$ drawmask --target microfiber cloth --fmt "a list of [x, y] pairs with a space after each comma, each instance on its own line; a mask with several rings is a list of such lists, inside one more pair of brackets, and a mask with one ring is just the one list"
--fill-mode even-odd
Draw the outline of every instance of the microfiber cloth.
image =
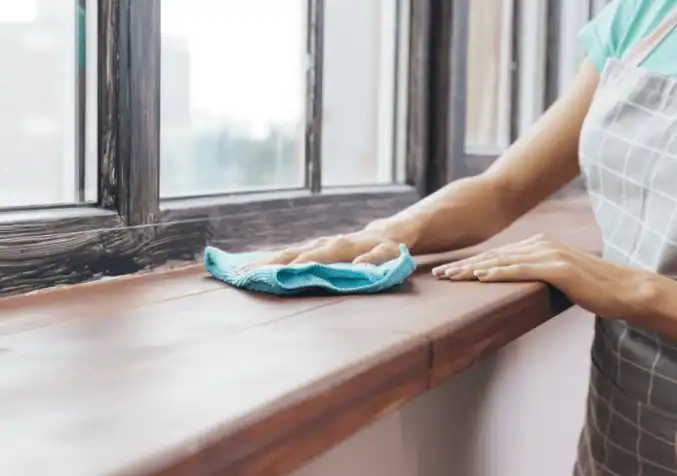
[[208, 246], [205, 251], [205, 265], [208, 272], [216, 278], [232, 286], [252, 291], [284, 296], [294, 295], [313, 290], [323, 290], [333, 294], [374, 293], [381, 292], [402, 284], [415, 271], [416, 265], [405, 245], [400, 245], [400, 257], [380, 265], [345, 263], [326, 264], [310, 263], [298, 265], [269, 265], [238, 274], [237, 270], [242, 266], [265, 258], [270, 252], [230, 253]]

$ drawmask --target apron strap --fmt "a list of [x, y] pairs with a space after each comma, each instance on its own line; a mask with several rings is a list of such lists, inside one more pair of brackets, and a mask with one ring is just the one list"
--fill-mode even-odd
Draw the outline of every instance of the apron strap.
[[629, 62], [632, 66], [640, 66], [653, 52], [662, 42], [677, 26], [677, 8], [674, 8], [648, 36], [643, 39], [631, 49], [625, 57], [625, 61]]

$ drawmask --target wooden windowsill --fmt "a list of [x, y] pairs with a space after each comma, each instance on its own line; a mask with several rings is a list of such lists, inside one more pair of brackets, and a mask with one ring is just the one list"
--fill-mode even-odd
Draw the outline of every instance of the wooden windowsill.
[[[89, 475], [110, 474], [173, 475], [274, 475], [287, 473], [381, 416], [546, 321], [569, 306], [559, 295], [540, 284], [497, 285], [438, 282], [428, 272], [430, 264], [471, 253], [467, 250], [446, 256], [421, 258], [421, 271], [399, 292], [376, 296], [277, 298], [240, 293], [206, 277], [199, 267], [100, 282], [0, 300], [0, 474], [44, 475], [49, 474]], [[548, 202], [490, 243], [511, 241], [542, 231], [598, 253], [601, 244], [587, 202]]]

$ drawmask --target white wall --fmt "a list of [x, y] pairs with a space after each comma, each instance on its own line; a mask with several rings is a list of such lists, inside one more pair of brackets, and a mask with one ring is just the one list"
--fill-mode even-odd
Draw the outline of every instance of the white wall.
[[563, 314], [482, 361], [370, 426], [295, 472], [295, 476], [571, 476], [578, 436], [583, 421], [593, 320], [588, 313], [575, 309]]

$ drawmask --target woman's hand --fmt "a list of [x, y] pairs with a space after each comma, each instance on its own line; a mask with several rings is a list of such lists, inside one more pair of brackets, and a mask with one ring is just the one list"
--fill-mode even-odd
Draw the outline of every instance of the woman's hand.
[[657, 275], [641, 270], [623, 267], [607, 261], [569, 245], [538, 235], [523, 241], [497, 248], [467, 259], [437, 267], [433, 270], [433, 274], [440, 279], [448, 279], [454, 281], [478, 279], [483, 282], [508, 282], [541, 281], [553, 285], [566, 294], [571, 301], [585, 309], [601, 316], [613, 318], [619, 317], [630, 318], [642, 313], [641, 307], [646, 301], [644, 295]]
[[380, 264], [399, 257], [400, 253], [399, 245], [400, 241], [393, 238], [385, 230], [366, 229], [354, 233], [316, 239], [304, 244], [290, 247], [275, 253], [267, 259], [246, 266], [242, 271], [266, 265], [277, 265], [298, 264], [310, 262], [325, 263], [347, 262]]

